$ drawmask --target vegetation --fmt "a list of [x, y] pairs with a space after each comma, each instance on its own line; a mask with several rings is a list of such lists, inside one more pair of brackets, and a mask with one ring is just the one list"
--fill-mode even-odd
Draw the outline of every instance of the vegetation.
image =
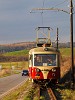
[[75, 100], [75, 91], [74, 91], [71, 89], [69, 89], [69, 85], [65, 84], [67, 85], [63, 84], [58, 85], [58, 88], [55, 89], [55, 93], [57, 97], [58, 100]]
[[[5, 56], [24, 56], [28, 55], [29, 50], [22, 50], [20, 51], [9, 52], [2, 54]], [[63, 56], [70, 56], [71, 50], [70, 48], [60, 48], [60, 51]], [[75, 54], [75, 47], [74, 49], [74, 56]]]
[[[0, 62], [13, 62], [16, 61], [14, 62], [21, 61], [28, 61], [28, 54], [29, 50], [23, 50], [19, 51], [9, 52], [1, 54], [0, 55]], [[60, 48], [61, 55], [64, 57], [70, 57], [71, 53], [71, 52], [70, 48]], [[74, 57], [75, 55], [75, 47], [74, 49]]]
[[[60, 51], [62, 56], [65, 56], [70, 57], [71, 53], [71, 49], [69, 48], [61, 48]], [[74, 57], [75, 55], [75, 47], [74, 49]]]
[[20, 51], [9, 52], [2, 54], [5, 56], [24, 56], [28, 55], [29, 50], [22, 50]]
[[28, 61], [28, 54], [29, 50], [23, 50], [19, 51], [9, 52], [1, 54], [0, 55], [0, 62], [13, 62], [16, 61], [14, 62], [21, 61]]
[[20, 62], [4, 62], [6, 63], [2, 62], [0, 64], [1, 68], [2, 66], [0, 73], [0, 77], [3, 77], [8, 76], [14, 74], [16, 74], [20, 72], [19, 70], [26, 69], [28, 69], [28, 61], [24, 61]]
[[[20, 50], [22, 51], [17, 51], [13, 52], [5, 53], [1, 55], [0, 54], [2, 61], [1, 61], [0, 65], [2, 65], [2, 70], [5, 69], [7, 70], [3, 73], [7, 73], [2, 75], [6, 76], [4, 75], [9, 75], [12, 74], [8, 72], [10, 71], [11, 72], [10, 70], [12, 69], [12, 66], [15, 66], [15, 69], [23, 69], [23, 68], [27, 69], [28, 67], [28, 59], [23, 59], [23, 57], [28, 57], [28, 51], [30, 50]], [[69, 88], [64, 88], [66, 87], [64, 82], [64, 86], [61, 86], [55, 90], [58, 92], [59, 96], [58, 95], [59, 99], [60, 100], [75, 100], [75, 95], [74, 97], [75, 91], [74, 91]], [[65, 61], [65, 59], [63, 59], [63, 67], [60, 67], [63, 69], [62, 72], [64, 75], [64, 71], [63, 70], [67, 71], [68, 72], [67, 68], [69, 67], [69, 60], [68, 58], [68, 62], [66, 62], [68, 57], [70, 57], [71, 52], [70, 49], [71, 48], [60, 48], [61, 55], [64, 57], [67, 57]], [[22, 91], [26, 91], [27, 88], [26, 88], [29, 84], [30, 83], [25, 83], [25, 87], [24, 87], [22, 88], [21, 86], [21, 90], [19, 87], [20, 90], [18, 90], [10, 94], [10, 95], [3, 99], [1, 100], [17, 100], [17, 98], [19, 98], [21, 94], [22, 93], [24, 92]], [[35, 94], [33, 89], [31, 89], [31, 90], [26, 92], [25, 95], [23, 95], [24, 97], [24, 99], [22, 100], [32, 100], [30, 99], [31, 95], [34, 95]], [[5, 58], [2, 59], [2, 56], [7, 58], [11, 57], [11, 59], [12, 60], [8, 59], [7, 62], [2, 62], [4, 59]], [[75, 47], [74, 49], [74, 57], [75, 55]], [[12, 61], [13, 58], [14, 57], [15, 61], [16, 62], [11, 62], [14, 61], [13, 59]], [[38, 100], [37, 99], [35, 96], [36, 99], [34, 100]], [[20, 55], [21, 57], [19, 60]], [[24, 88], [24, 89], [24, 90], [23, 89]]]
[[[38, 91], [36, 91], [37, 89], [36, 90], [34, 89], [38, 87], [33, 86], [32, 82], [27, 80], [25, 84], [24, 84], [20, 87], [17, 89], [16, 89], [9, 93], [10, 94], [1, 99], [4, 100], [19, 100], [17, 99], [24, 100], [38, 100], [38, 99], [37, 95], [36, 95]], [[42, 98], [41, 100], [43, 100]]]
[[12, 66], [14, 66], [14, 69], [20, 69], [24, 68], [27, 69], [28, 67], [28, 61], [24, 61], [20, 62], [4, 62], [6, 63], [2, 62], [0, 64], [2, 67], [2, 69], [12, 69]]
[[16, 51], [25, 50], [29, 49], [35, 46], [35, 42], [22, 42], [18, 43], [10, 44], [0, 45], [0, 51], [1, 53], [10, 52]]
[[[18, 88], [10, 92], [9, 95], [7, 95], [1, 99], [4, 100], [19, 100], [17, 99], [25, 100], [31, 100], [29, 99], [24, 99], [25, 98], [24, 95], [25, 93], [26, 97], [32, 85], [31, 86], [31, 82], [27, 81], [26, 80], [25, 84], [24, 84]], [[21, 98], [22, 98], [22, 99], [21, 99]]]

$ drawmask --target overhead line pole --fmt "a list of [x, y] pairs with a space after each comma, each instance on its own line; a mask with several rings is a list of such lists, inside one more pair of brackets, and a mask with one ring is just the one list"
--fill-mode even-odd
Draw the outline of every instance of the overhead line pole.
[[70, 30], [71, 34], [70, 32], [71, 38], [70, 46], [71, 48], [71, 74], [72, 78], [71, 76], [72, 80], [71, 81], [73, 82], [72, 85], [73, 90], [75, 88], [75, 84], [74, 81], [75, 83], [74, 76], [74, 59], [73, 46], [73, 4], [72, 0], [70, 0]]
[[70, 14], [70, 35], [71, 39], [70, 40], [71, 54], [71, 77], [72, 85], [71, 83], [73, 90], [75, 88], [75, 84], [74, 73], [74, 59], [73, 46], [73, 2], [74, 1], [70, 0], [70, 12], [66, 11], [62, 9], [56, 8], [36, 8], [32, 9], [32, 11], [35, 10], [53, 10], [60, 11]]
[[57, 50], [58, 48], [58, 27], [57, 29]]

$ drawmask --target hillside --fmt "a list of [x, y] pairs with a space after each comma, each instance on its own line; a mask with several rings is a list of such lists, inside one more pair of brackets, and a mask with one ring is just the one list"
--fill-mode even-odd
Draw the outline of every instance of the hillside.
[[[20, 42], [20, 43], [6, 44], [2, 44], [4, 45], [0, 44], [0, 53], [9, 52], [16, 51], [23, 50], [27, 49], [25, 50], [29, 49], [28, 50], [36, 46], [36, 43], [34, 42]], [[68, 43], [59, 43], [59, 48], [68, 47], [69, 49], [70, 45], [70, 42], [66, 42]], [[52, 42], [54, 43], [52, 43], [54, 47], [56, 47], [56, 43]], [[74, 43], [74, 48], [75, 46], [75, 41]]]
[[0, 54], [0, 62], [11, 62], [24, 61], [28, 61], [28, 54], [29, 50], [22, 50], [18, 51], [8, 52]]
[[19, 42], [21, 43], [8, 44], [6, 44], [0, 45], [0, 52], [2, 53], [15, 51], [23, 50], [27, 49], [25, 50], [35, 47], [35, 42]]

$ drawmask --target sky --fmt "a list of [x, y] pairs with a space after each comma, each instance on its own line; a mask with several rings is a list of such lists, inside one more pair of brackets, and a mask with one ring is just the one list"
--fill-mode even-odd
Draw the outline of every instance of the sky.
[[[56, 39], [56, 30], [58, 26], [59, 32], [59, 42], [69, 42], [70, 40], [70, 14], [65, 13], [65, 12], [50, 10], [44, 10], [42, 14], [41, 12], [43, 11], [36, 11], [38, 10], [32, 11], [32, 9], [35, 8], [57, 8], [65, 10], [69, 12], [70, 12], [70, 0], [0, 0], [0, 44], [8, 44], [20, 42], [24, 42], [35, 41], [36, 37], [36, 33], [35, 29], [38, 27], [44, 26], [45, 27], [51, 27], [53, 30], [50, 31], [50, 36], [52, 41], [54, 42]], [[75, 0], [73, 0], [74, 9], [73, 20], [73, 39], [75, 43]], [[30, 11], [31, 11], [33, 12], [31, 14]]]

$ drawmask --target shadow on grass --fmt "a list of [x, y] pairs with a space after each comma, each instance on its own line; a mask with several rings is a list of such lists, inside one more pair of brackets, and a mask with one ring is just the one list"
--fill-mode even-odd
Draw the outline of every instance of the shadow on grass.
[[59, 84], [58, 85], [57, 84], [55, 88], [57, 99], [58, 100], [62, 100], [62, 96], [61, 91], [66, 89], [71, 90], [75, 90], [75, 64], [74, 66], [74, 74], [73, 72], [74, 76], [74, 80], [73, 81], [73, 77], [71, 73], [71, 70], [68, 71], [64, 76], [64, 77], [59, 80]]
[[72, 71], [71, 69], [65, 74], [63, 78], [60, 79], [60, 84], [63, 84], [64, 82], [64, 88], [69, 89], [73, 88], [71, 87], [74, 83], [74, 90], [75, 88], [75, 66], [74, 64], [74, 69]]

